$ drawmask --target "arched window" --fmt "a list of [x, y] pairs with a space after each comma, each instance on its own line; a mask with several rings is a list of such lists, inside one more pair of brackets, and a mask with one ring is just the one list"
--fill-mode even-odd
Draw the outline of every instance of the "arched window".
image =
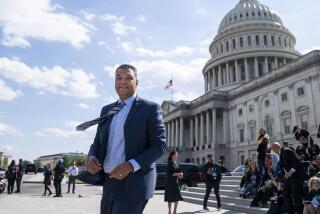
[[229, 51], [229, 42], [227, 40], [226, 45], [226, 51]]
[[275, 41], [274, 36], [271, 36], [271, 40], [272, 46], [275, 46]]
[[264, 40], [264, 45], [267, 46], [268, 45], [267, 36], [265, 35], [263, 36]]
[[256, 45], [259, 46], [260, 44], [259, 35], [256, 35], [255, 39], [256, 37]]
[[221, 44], [220, 49], [221, 55], [223, 52], [223, 44]]
[[248, 46], [251, 46], [252, 44], [251, 40], [251, 36], [248, 36], [247, 38]]
[[271, 136], [272, 136], [272, 133], [273, 129], [272, 131], [273, 120], [271, 116], [269, 115], [267, 115], [266, 118], [266, 130], [268, 135]]
[[281, 37], [278, 37], [278, 44], [281, 48], [282, 45], [282, 42]]
[[240, 37], [240, 47], [243, 47], [243, 37]]

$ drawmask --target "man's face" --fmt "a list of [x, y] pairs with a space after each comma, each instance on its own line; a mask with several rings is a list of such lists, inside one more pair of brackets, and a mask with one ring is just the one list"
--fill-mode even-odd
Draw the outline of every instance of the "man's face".
[[115, 89], [121, 100], [123, 101], [128, 98], [132, 96], [135, 93], [137, 85], [137, 80], [134, 74], [134, 71], [130, 69], [120, 69], [116, 72], [115, 85]]
[[208, 161], [209, 162], [213, 162], [213, 160], [212, 156], [208, 156], [210, 157], [207, 157]]

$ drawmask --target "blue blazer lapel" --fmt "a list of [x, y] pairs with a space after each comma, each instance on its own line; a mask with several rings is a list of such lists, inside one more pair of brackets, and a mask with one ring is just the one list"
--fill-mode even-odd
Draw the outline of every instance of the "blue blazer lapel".
[[133, 119], [135, 117], [136, 113], [139, 109], [142, 103], [141, 99], [137, 96], [133, 103], [128, 115], [126, 121], [125, 120], [124, 130], [126, 130], [130, 123]]

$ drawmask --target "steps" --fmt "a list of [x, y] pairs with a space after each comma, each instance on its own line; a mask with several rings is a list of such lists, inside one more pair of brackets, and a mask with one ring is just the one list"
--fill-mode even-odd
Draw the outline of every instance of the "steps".
[[[243, 199], [239, 197], [240, 193], [237, 191], [239, 186], [240, 182], [242, 176], [236, 175], [238, 176], [223, 176], [220, 185], [220, 195], [222, 208], [225, 209], [238, 212], [240, 213], [261, 214], [265, 213], [269, 209], [263, 208], [249, 207], [250, 203], [251, 203], [252, 199]], [[185, 191], [181, 191], [184, 201], [188, 202], [203, 205], [203, 200], [205, 193], [205, 184], [203, 183], [198, 185], [198, 187], [188, 187]], [[217, 207], [214, 191], [212, 189], [208, 202], [208, 207]]]

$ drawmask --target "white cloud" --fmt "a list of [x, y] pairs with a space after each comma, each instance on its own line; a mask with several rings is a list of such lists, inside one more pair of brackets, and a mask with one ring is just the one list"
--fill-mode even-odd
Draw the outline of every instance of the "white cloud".
[[107, 46], [107, 42], [103, 41], [99, 41], [96, 43], [100, 46]]
[[6, 85], [6, 84], [1, 78], [0, 80], [0, 101], [11, 101], [22, 95], [22, 92], [13, 90], [13, 89]]
[[86, 21], [91, 21], [97, 16], [95, 14], [88, 12], [84, 10], [83, 10], [79, 12], [81, 13], [81, 14]]
[[208, 39], [210, 38], [203, 40], [200, 44], [199, 51], [202, 55], [210, 57], [209, 56], [209, 46], [212, 41], [212, 39]]
[[312, 51], [316, 50], [320, 50], [320, 46], [314, 46], [311, 48], [305, 49], [301, 51], [302, 54], [306, 54]]
[[184, 92], [179, 91], [179, 92], [173, 94], [173, 97], [175, 101], [185, 100], [187, 101], [191, 101], [200, 96], [200, 95], [201, 94], [190, 91], [182, 91]]
[[65, 121], [63, 127], [61, 128], [54, 127], [52, 128], [46, 128], [41, 131], [38, 131], [34, 132], [35, 135], [41, 137], [52, 137], [52, 136], [60, 138], [88, 138], [92, 139], [93, 137], [93, 135], [96, 131], [96, 125], [89, 128], [85, 131], [80, 131], [82, 132], [76, 131], [76, 126], [80, 124], [81, 124], [81, 122], [73, 121]]
[[12, 1], [4, 0], [0, 0], [0, 26], [2, 26], [2, 31], [3, 37], [1, 43], [6, 46], [12, 46], [27, 47], [31, 46], [28, 39], [36, 39], [48, 41], [56, 41], [69, 43], [75, 47], [80, 47], [84, 44], [90, 42], [89, 31], [90, 33], [90, 28], [87, 23], [75, 16], [62, 12], [61, 7], [50, 2], [50, 0], [16, 0]]
[[3, 135], [22, 135], [22, 133], [17, 129], [7, 124], [3, 123], [0, 122], [0, 136]]
[[103, 20], [111, 24], [112, 28], [112, 32], [116, 35], [122, 36], [127, 34], [130, 31], [135, 32], [133, 31], [137, 31], [137, 28], [133, 26], [126, 25], [123, 23], [124, 19], [124, 17], [122, 16], [119, 17], [114, 15], [109, 14], [99, 17]]
[[165, 51], [161, 50], [155, 51], [143, 48], [144, 47], [134, 47], [136, 46], [132, 43], [128, 42], [122, 42], [121, 45], [124, 51], [128, 53], [132, 53], [139, 56], [145, 56], [159, 58], [163, 58], [177, 56], [190, 55], [194, 52], [194, 48], [189, 47], [185, 46], [179, 46], [174, 49], [169, 51]]
[[78, 103], [77, 106], [83, 109], [94, 109], [87, 104], [83, 103]]
[[34, 67], [32, 68], [21, 62], [16, 60], [12, 60], [7, 58], [0, 58], [0, 76], [9, 79], [18, 83], [23, 84], [40, 91], [46, 91], [57, 94], [82, 98], [95, 98], [99, 96], [96, 92], [96, 85], [91, 81], [95, 79], [93, 74], [89, 73], [89, 75], [80, 69], [72, 69], [68, 70], [63, 68], [59, 66], [55, 66], [51, 68], [43, 67]]
[[11, 153], [13, 150], [14, 149], [13, 146], [9, 145], [3, 145], [2, 148], [3, 151], [9, 153]]
[[137, 18], [137, 20], [139, 20], [141, 22], [146, 22], [146, 20], [145, 16], [141, 15], [140, 14]]
[[198, 8], [195, 12], [199, 14], [204, 14], [208, 12], [203, 8]]
[[33, 134], [40, 137], [43, 137], [48, 136], [44, 133], [39, 131], [35, 131]]

